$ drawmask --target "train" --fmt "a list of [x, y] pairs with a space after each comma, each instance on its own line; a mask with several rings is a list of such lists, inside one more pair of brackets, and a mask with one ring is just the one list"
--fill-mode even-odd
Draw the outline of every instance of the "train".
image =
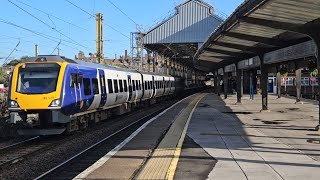
[[[319, 94], [318, 87], [318, 78], [316, 77], [310, 77], [310, 73], [308, 72], [302, 72], [301, 83], [301, 97], [308, 99], [318, 99]], [[287, 78], [282, 77], [281, 80], [281, 94], [285, 95], [296, 96], [296, 78], [294, 74], [290, 73]], [[277, 81], [275, 75], [274, 76], [267, 78], [269, 79], [268, 88], [268, 92], [271, 93], [277, 93]]]
[[61, 56], [46, 56], [33, 57], [28, 61], [16, 65], [9, 80], [8, 103], [8, 108], [10, 112], [10, 123], [24, 125], [17, 131], [21, 135], [55, 135], [67, 132], [72, 132], [87, 127], [90, 122], [98, 122], [108, 118], [112, 114], [120, 115], [129, 112], [136, 106], [144, 103], [151, 104], [162, 98], [173, 96], [183, 90], [184, 87], [178, 77], [121, 68], [78, 60], [74, 60]]

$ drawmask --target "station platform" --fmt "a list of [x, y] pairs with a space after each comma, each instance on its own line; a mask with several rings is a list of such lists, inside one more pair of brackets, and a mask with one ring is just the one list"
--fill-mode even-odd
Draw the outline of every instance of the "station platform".
[[283, 97], [279, 99], [275, 96], [269, 96], [269, 106], [270, 112], [261, 113], [261, 97], [255, 96], [255, 100], [249, 100], [249, 96], [244, 96], [241, 104], [236, 104], [236, 95], [230, 95], [227, 100], [212, 93], [198, 93], [182, 100], [150, 120], [114, 149], [90, 167], [78, 175], [75, 179], [215, 179], [219, 180], [232, 179], [264, 179], [268, 180], [277, 179], [316, 179], [320, 178], [320, 132], [312, 131], [317, 124], [319, 119], [318, 102], [308, 100], [295, 105], [295, 99]]

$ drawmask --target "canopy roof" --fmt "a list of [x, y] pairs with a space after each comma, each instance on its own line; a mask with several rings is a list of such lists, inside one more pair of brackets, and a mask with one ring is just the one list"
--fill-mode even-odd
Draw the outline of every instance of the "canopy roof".
[[198, 49], [205, 41], [212, 31], [218, 27], [223, 21], [222, 19], [214, 14], [214, 10], [211, 6], [204, 2], [200, 0], [188, 0], [175, 8], [175, 14], [166, 19], [157, 25], [149, 31], [144, 35], [143, 40], [144, 47], [152, 51], [154, 51], [168, 58], [185, 63], [193, 66], [193, 58]]
[[236, 9], [236, 10], [217, 30], [212, 33], [204, 44], [200, 48], [195, 55], [195, 59], [200, 62], [211, 62], [211, 68], [216, 69], [242, 60], [254, 57], [257, 55], [262, 54], [310, 40], [310, 39], [305, 32], [306, 29], [311, 29], [311, 24], [319, 24], [320, 10], [320, 0], [247, 0]]

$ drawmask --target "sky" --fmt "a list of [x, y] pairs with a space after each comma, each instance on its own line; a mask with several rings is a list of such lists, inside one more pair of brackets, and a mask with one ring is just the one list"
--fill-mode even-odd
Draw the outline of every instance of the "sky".
[[[143, 31], [147, 30], [154, 26], [175, 12], [174, 7], [187, 0], [1, 0], [0, 23], [0, 65], [3, 64], [6, 58], [19, 58], [22, 56], [34, 56], [35, 53], [34, 46], [38, 44], [39, 55], [52, 54], [58, 54], [57, 48], [61, 49], [59, 54], [72, 59], [80, 50], [84, 52], [87, 57], [89, 53], [95, 53], [95, 14], [99, 12], [103, 14], [104, 20], [104, 56], [111, 58], [118, 57], [123, 54], [126, 49], [130, 52], [130, 32], [137, 32], [137, 27]], [[203, 0], [215, 8], [215, 12], [219, 15], [229, 16], [244, 0]]]

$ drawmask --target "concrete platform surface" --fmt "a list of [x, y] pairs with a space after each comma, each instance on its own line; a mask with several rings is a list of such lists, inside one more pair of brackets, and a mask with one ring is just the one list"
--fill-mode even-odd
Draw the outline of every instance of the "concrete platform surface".
[[[173, 154], [175, 152], [175, 148], [177, 144], [176, 140], [180, 138], [186, 119], [182, 118], [178, 125], [173, 124], [181, 115], [185, 116], [184, 111], [187, 106], [191, 103], [195, 103], [197, 99], [201, 98], [203, 94], [196, 94], [182, 101], [158, 117], [156, 118], [120, 149], [115, 152], [106, 154], [106, 156], [102, 158], [96, 163], [77, 176], [75, 179], [129, 179], [138, 178], [139, 174], [140, 174], [150, 158], [154, 153], [158, 153], [159, 159], [165, 166], [160, 166], [158, 174], [153, 173], [154, 177], [163, 176], [165, 177], [167, 172], [168, 164], [170, 165]], [[167, 141], [162, 141], [162, 139], [169, 130], [168, 129], [176, 125], [177, 131], [172, 131], [171, 137], [167, 137]], [[162, 142], [163, 151], [155, 151], [156, 147]], [[160, 165], [157, 162], [156, 165]]]
[[208, 176], [208, 179], [264, 179], [268, 180], [275, 179], [320, 179], [320, 144], [309, 143], [308, 140], [313, 139], [320, 138], [319, 132], [308, 131], [317, 125], [318, 113], [318, 107], [317, 103], [295, 104], [294, 99], [286, 98], [276, 99], [276, 96], [269, 96], [269, 105], [271, 113], [260, 113], [261, 105], [261, 98], [257, 97], [254, 101], [245, 96], [241, 105], [236, 105], [236, 96], [230, 96], [225, 101], [213, 94], [208, 94], [200, 103], [191, 120], [187, 134], [209, 154], [213, 157], [217, 159], [217, 163]]
[[225, 99], [211, 93], [200, 93], [182, 101], [158, 117], [139, 132], [122, 147], [117, 151], [106, 156], [105, 160], [90, 167], [75, 179], [202, 179], [229, 180], [240, 179], [267, 180], [280, 179], [297, 180], [304, 179], [313, 180], [320, 179], [320, 146], [319, 142], [320, 132], [312, 131], [318, 123], [319, 115], [318, 102], [312, 101], [306, 101], [302, 104], [295, 104], [295, 99], [284, 97], [278, 100], [276, 96], [269, 96], [269, 113], [261, 113], [261, 97], [255, 95], [255, 100], [249, 100], [248, 96], [243, 97], [242, 104], [236, 105], [236, 95], [230, 95]]

